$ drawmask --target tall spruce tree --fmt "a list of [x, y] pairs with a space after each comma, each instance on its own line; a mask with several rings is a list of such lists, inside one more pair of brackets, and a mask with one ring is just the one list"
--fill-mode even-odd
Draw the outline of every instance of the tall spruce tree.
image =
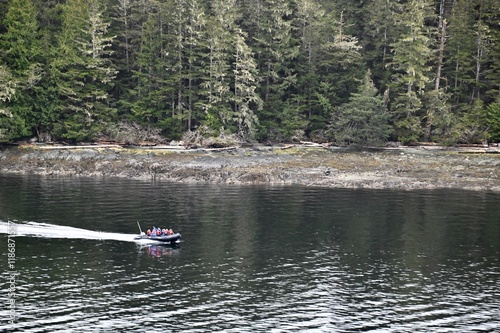
[[361, 50], [363, 48], [359, 44], [358, 39], [350, 34], [346, 22], [343, 12], [331, 12], [324, 18], [326, 19], [322, 24], [322, 36], [326, 36], [321, 43], [319, 68], [321, 72], [325, 74], [322, 78], [322, 83], [328, 84], [335, 93], [335, 98], [330, 98], [333, 104], [338, 104], [347, 101], [351, 92], [357, 90], [356, 81], [362, 79], [363, 74], [360, 70]]
[[[485, 76], [488, 82], [488, 88], [486, 92], [486, 96], [495, 103], [500, 103], [500, 29], [498, 30], [493, 30], [492, 33], [493, 44], [491, 50], [490, 49], [491, 61], [490, 70]], [[500, 13], [497, 14], [500, 16]]]
[[[1, 108], [8, 111], [9, 118], [3, 118], [2, 124], [4, 136], [10, 138], [35, 134], [44, 118], [44, 106], [39, 104], [41, 97], [45, 92], [40, 82], [45, 78], [44, 69], [44, 56], [40, 39], [39, 27], [36, 18], [37, 14], [36, 9], [31, 0], [10, 0], [8, 10], [3, 21], [6, 31], [0, 35], [0, 55], [5, 65], [3, 72], [4, 80], [7, 78], [13, 82], [4, 84], [4, 97], [0, 102]], [[13, 86], [18, 86], [14, 94]]]
[[483, 17], [484, 22], [488, 25], [489, 31], [489, 43], [486, 52], [487, 54], [483, 76], [484, 87], [482, 95], [487, 104], [500, 102], [500, 27], [498, 23], [500, 20], [500, 8], [495, 0], [485, 0], [482, 6], [484, 12]]
[[116, 83], [112, 92], [113, 97], [121, 114], [126, 114], [130, 109], [130, 101], [131, 97], [129, 94], [133, 89], [134, 82], [133, 77], [133, 68], [136, 58], [137, 52], [140, 48], [140, 27], [142, 23], [143, 16], [139, 8], [139, 1], [135, 0], [114, 0], [108, 8], [111, 23], [108, 29], [109, 33], [116, 36], [110, 49], [114, 51], [110, 58], [118, 71], [115, 81]]
[[442, 87], [443, 70], [447, 43], [447, 30], [448, 24], [446, 8], [446, 0], [440, 0], [438, 8], [437, 25], [437, 29], [435, 29], [435, 44], [437, 49], [435, 55], [432, 59], [432, 63], [435, 67], [434, 82], [434, 89], [426, 91], [424, 101], [425, 110], [424, 125], [424, 141], [438, 140], [448, 142], [453, 142], [452, 134], [454, 126], [456, 122], [456, 116], [452, 111], [452, 107], [450, 101], [450, 95], [447, 91], [447, 87]]
[[9, 69], [5, 65], [0, 65], [0, 141], [10, 138], [11, 122], [12, 114], [9, 110], [7, 106], [11, 101], [16, 92], [16, 83]]
[[131, 71], [133, 60], [133, 40], [135, 36], [134, 29], [134, 21], [132, 17], [133, 12], [137, 6], [135, 0], [117, 0], [114, 6], [114, 11], [116, 24], [112, 27], [118, 31], [115, 45], [119, 52], [115, 52], [116, 57], [118, 55], [117, 62], [121, 63], [122, 73], [130, 73]]
[[391, 131], [391, 127], [388, 124], [389, 115], [383, 97], [378, 94], [378, 92], [371, 79], [371, 71], [366, 72], [363, 82], [359, 87], [357, 93], [352, 93], [348, 103], [343, 104], [333, 112], [329, 131], [337, 143], [341, 145], [355, 145], [359, 146], [376, 145], [380, 145], [386, 141]]
[[[349, 95], [356, 87], [356, 80], [363, 76], [360, 70], [360, 46], [356, 38], [350, 34], [342, 12], [331, 11], [323, 12], [323, 16], [316, 16], [311, 26], [304, 31], [312, 33], [314, 43], [309, 45], [314, 47], [308, 55], [309, 72], [299, 78], [299, 83], [306, 77], [309, 87], [304, 87], [305, 91], [310, 91], [311, 98], [308, 103], [309, 111], [308, 118], [310, 135], [316, 136], [320, 139], [325, 126], [331, 117], [331, 110], [342, 103], [347, 102]], [[307, 5], [304, 9], [313, 9], [312, 3], [303, 3]], [[314, 17], [310, 13], [308, 17]]]
[[486, 123], [488, 126], [488, 130], [489, 138], [494, 142], [500, 142], [500, 103], [496, 102], [492, 102], [486, 109]]
[[231, 81], [232, 73], [230, 73], [232, 61], [233, 40], [232, 30], [234, 26], [235, 18], [234, 6], [235, 2], [231, 0], [216, 0], [211, 3], [207, 25], [207, 43], [208, 49], [207, 54], [205, 78], [201, 84], [203, 90], [200, 92], [204, 97], [202, 102], [200, 103], [205, 113], [205, 124], [211, 128], [218, 129], [222, 127], [232, 130], [234, 115], [230, 102], [233, 97], [231, 87]]
[[[162, 32], [163, 14], [160, 6], [157, 4], [144, 9], [146, 18], [141, 27], [140, 45], [136, 53], [135, 61], [132, 67], [133, 71], [132, 79], [134, 83], [129, 92], [130, 99], [129, 103], [131, 110], [131, 119], [134, 121], [144, 125], [151, 124], [157, 124], [161, 119], [168, 128], [172, 124], [166, 121], [169, 112], [168, 103], [175, 99], [175, 93], [172, 89], [167, 92], [165, 86], [165, 81], [168, 69], [165, 65], [165, 60], [164, 53], [162, 54], [164, 39]], [[172, 109], [171, 113], [175, 113]]]
[[253, 139], [257, 128], [258, 119], [256, 113], [262, 106], [262, 101], [256, 91], [257, 75], [257, 71], [256, 64], [251, 51], [245, 41], [245, 33], [240, 29], [235, 27], [234, 36], [234, 45], [235, 49], [234, 62], [234, 109], [236, 121], [238, 128], [238, 135], [244, 139]]
[[445, 68], [451, 75], [453, 81], [452, 90], [454, 111], [459, 119], [457, 130], [459, 140], [467, 142], [480, 142], [484, 140], [487, 127], [484, 106], [488, 98], [487, 92], [492, 83], [487, 80], [493, 71], [498, 60], [494, 58], [495, 33], [498, 29], [497, 20], [493, 19], [493, 24], [491, 19], [498, 16], [498, 12], [492, 2], [485, 0], [479, 0], [469, 1], [457, 0], [453, 8], [453, 14], [450, 19], [449, 34], [448, 61]]
[[294, 69], [297, 74], [297, 82], [294, 88], [291, 98], [294, 102], [294, 108], [288, 109], [293, 113], [286, 116], [300, 119], [305, 118], [307, 127], [301, 129], [309, 133], [322, 128], [322, 124], [317, 125], [315, 119], [318, 118], [318, 109], [322, 106], [317, 97], [318, 83], [321, 82], [321, 75], [319, 67], [321, 46], [323, 41], [322, 26], [326, 13], [320, 3], [315, 0], [299, 0], [297, 3], [294, 28], [297, 32], [297, 37], [300, 42], [299, 54]]
[[[289, 89], [295, 81], [295, 74], [291, 63], [298, 56], [299, 44], [292, 34], [292, 7], [290, 1], [282, 0], [265, 0], [254, 2], [245, 2], [244, 13], [247, 18], [243, 23], [247, 25], [248, 37], [247, 44], [251, 47], [257, 62], [259, 82], [257, 82], [257, 90], [263, 101], [263, 107], [259, 115], [261, 123], [261, 131], [267, 132], [270, 126], [276, 127], [287, 105], [286, 100]], [[276, 130], [281, 130], [282, 126], [277, 126]]]
[[200, 86], [201, 82], [206, 76], [206, 70], [204, 64], [206, 63], [208, 47], [206, 41], [207, 32], [205, 7], [200, 0], [190, 0], [186, 5], [186, 15], [184, 51], [184, 56], [186, 60], [185, 73], [185, 84], [187, 85], [185, 94], [187, 111], [185, 117], [186, 125], [186, 129], [189, 130], [195, 127], [195, 124], [199, 123], [203, 118], [203, 102], [200, 101], [201, 90]]
[[117, 72], [109, 59], [111, 42], [115, 38], [107, 34], [109, 23], [104, 16], [105, 9], [101, 0], [69, 0], [64, 6], [62, 31], [59, 40], [59, 53], [54, 65], [60, 91], [60, 105], [61, 119], [57, 126], [58, 134], [64, 138], [74, 140], [92, 140], [114, 119], [116, 110], [110, 107], [109, 91]]
[[375, 82], [380, 82], [380, 86], [385, 90], [389, 84], [391, 71], [387, 69], [392, 60], [392, 49], [391, 45], [395, 42], [398, 35], [398, 26], [395, 21], [397, 10], [399, 6], [399, 1], [395, 0], [375, 0], [368, 3], [365, 12], [366, 23], [362, 43], [364, 51], [364, 58], [368, 65], [372, 71], [373, 78]]
[[396, 42], [392, 44], [394, 55], [392, 61], [392, 65], [395, 71], [392, 82], [393, 92], [396, 96], [391, 106], [394, 116], [394, 120], [397, 131], [398, 140], [405, 142], [418, 141], [423, 133], [422, 122], [424, 116], [422, 108], [422, 96], [427, 85], [430, 81], [430, 69], [429, 63], [431, 55], [429, 31], [426, 25], [426, 19], [432, 13], [428, 0], [411, 0], [403, 6], [397, 18], [397, 22], [403, 31]]
[[447, 56], [448, 59], [445, 70], [450, 76], [451, 91], [453, 95], [453, 103], [455, 108], [459, 108], [459, 104], [466, 102], [469, 103], [471, 93], [469, 84], [472, 80], [473, 70], [474, 35], [473, 29], [474, 19], [473, 2], [466, 0], [457, 0], [453, 8], [448, 31], [450, 36], [448, 41]]

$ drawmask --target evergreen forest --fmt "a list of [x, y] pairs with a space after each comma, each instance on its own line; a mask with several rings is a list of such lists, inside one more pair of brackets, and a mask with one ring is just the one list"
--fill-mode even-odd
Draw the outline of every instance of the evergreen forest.
[[147, 140], [157, 135], [168, 140], [178, 140], [192, 133], [202, 136], [232, 136], [244, 141], [279, 142], [307, 140], [345, 145], [375, 145], [390, 142], [436, 142], [442, 144], [500, 142], [500, 2], [496, 0], [30, 0], [0, 0], [0, 142], [34, 137], [39, 141], [69, 141], [124, 140], [127, 136]]

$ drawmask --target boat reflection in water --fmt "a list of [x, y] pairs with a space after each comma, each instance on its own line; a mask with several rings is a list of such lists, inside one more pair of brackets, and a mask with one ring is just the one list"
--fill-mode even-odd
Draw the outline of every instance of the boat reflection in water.
[[145, 246], [147, 251], [147, 254], [152, 257], [174, 256], [179, 254], [180, 250], [180, 248], [178, 244], [171, 245], [167, 244], [154, 244], [156, 245], [151, 245]]

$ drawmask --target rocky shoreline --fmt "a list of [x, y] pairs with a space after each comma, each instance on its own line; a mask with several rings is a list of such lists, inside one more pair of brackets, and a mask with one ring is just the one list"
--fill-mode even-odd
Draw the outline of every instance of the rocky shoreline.
[[394, 149], [348, 150], [350, 149], [293, 146], [289, 147], [272, 147], [260, 146], [219, 150], [201, 150], [137, 148], [125, 148], [117, 146], [90, 146], [73, 149], [54, 148], [48, 149], [32, 145], [0, 148], [0, 174], [42, 175], [49, 176], [117, 177], [133, 179], [195, 183], [252, 184], [275, 184], [345, 188], [396, 189], [408, 190], [448, 188], [500, 192], [500, 152], [497, 147], [489, 150], [434, 147], [409, 147]]

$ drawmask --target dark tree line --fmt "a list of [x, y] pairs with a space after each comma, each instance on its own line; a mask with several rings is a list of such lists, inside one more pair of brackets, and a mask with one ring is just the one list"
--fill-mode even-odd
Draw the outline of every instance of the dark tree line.
[[301, 139], [334, 140], [340, 144], [376, 144], [389, 140], [407, 142], [426, 140], [447, 143], [500, 140], [500, 10], [496, 0], [377, 0], [365, 1], [343, 0], [330, 1], [306, 0], [0, 0], [0, 141], [35, 135], [41, 141], [50, 139], [77, 141], [118, 138], [126, 124], [147, 131], [158, 130], [168, 139], [177, 139], [192, 131], [236, 135], [242, 139], [284, 141]]

